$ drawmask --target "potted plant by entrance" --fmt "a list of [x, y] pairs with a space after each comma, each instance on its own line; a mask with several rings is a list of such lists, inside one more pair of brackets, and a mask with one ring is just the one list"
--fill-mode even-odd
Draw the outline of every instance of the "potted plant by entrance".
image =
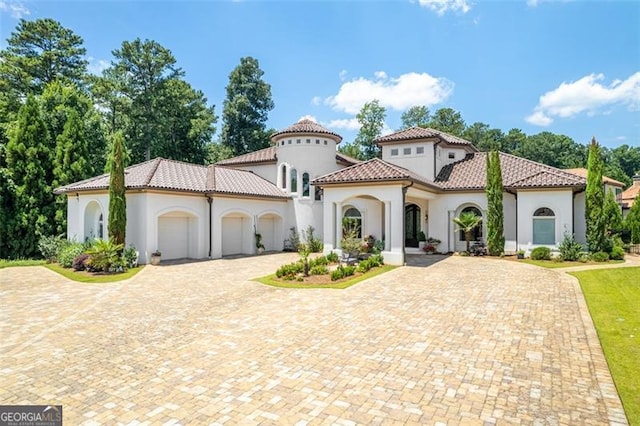
[[438, 246], [441, 242], [442, 241], [436, 238], [429, 237], [426, 241], [427, 245], [430, 245], [434, 247], [434, 252], [437, 252]]
[[524, 259], [525, 255], [525, 250], [518, 250], [516, 254], [517, 255], [517, 259]]
[[157, 248], [155, 251], [151, 253], [151, 263], [152, 265], [156, 265], [160, 264], [161, 260], [161, 253]]
[[419, 249], [423, 250], [425, 245], [426, 245], [426, 236], [424, 232], [422, 231], [420, 231], [418, 235], [418, 239]]
[[255, 233], [255, 237], [257, 253], [260, 254], [261, 254], [265, 251], [265, 247], [263, 243], [261, 242], [262, 238], [261, 234], [259, 233]]

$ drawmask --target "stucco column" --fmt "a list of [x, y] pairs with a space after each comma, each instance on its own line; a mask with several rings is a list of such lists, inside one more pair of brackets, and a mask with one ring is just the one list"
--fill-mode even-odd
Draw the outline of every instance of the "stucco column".
[[335, 226], [335, 242], [334, 247], [341, 249], [342, 231], [342, 220], [343, 216], [342, 211], [342, 202], [335, 202], [335, 219], [336, 217]]
[[390, 201], [385, 201], [384, 204], [385, 214], [384, 233], [385, 237], [384, 244], [384, 250], [389, 252], [391, 245], [391, 205]]

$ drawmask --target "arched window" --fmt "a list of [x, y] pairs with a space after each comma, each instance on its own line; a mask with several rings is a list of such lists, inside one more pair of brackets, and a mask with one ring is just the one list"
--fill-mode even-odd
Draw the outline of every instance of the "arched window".
[[281, 167], [281, 187], [282, 189], [286, 189], [287, 185], [287, 179], [286, 166], [284, 163]]
[[302, 196], [305, 197], [309, 197], [310, 193], [310, 188], [309, 173], [304, 172], [302, 176]]
[[298, 191], [297, 186], [297, 182], [298, 178], [297, 173], [297, 169], [293, 168], [295, 169], [291, 169], [291, 185], [290, 190], [292, 193], [296, 193]]
[[346, 235], [354, 231], [356, 238], [362, 238], [362, 217], [360, 211], [353, 207], [349, 207], [345, 212], [343, 218], [343, 235]]
[[[472, 231], [471, 236], [471, 241], [482, 241], [483, 237], [483, 225], [481, 224]], [[483, 217], [479, 209], [472, 206], [470, 206], [465, 208], [461, 211], [461, 215], [463, 213], [471, 212], [478, 216]], [[464, 231], [460, 230], [459, 233], [459, 241], [466, 241], [465, 235]]]
[[98, 221], [98, 227], [97, 225], [98, 231], [98, 238], [102, 239], [104, 235], [104, 224], [103, 215], [102, 212], [99, 216]]
[[549, 208], [543, 207], [536, 210], [533, 215], [533, 244], [550, 245], [555, 244], [555, 212]]

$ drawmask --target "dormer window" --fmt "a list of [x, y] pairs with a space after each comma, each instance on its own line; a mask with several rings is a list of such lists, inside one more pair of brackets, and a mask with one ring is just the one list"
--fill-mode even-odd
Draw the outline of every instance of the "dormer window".
[[320, 140], [319, 139], [315, 139], [317, 140], [315, 141], [318, 146], [320, 144]]
[[424, 153], [424, 147], [417, 147], [416, 150], [416, 154], [419, 155], [423, 155]]
[[393, 148], [395, 149], [391, 149], [391, 155], [392, 157], [397, 156], [398, 156], [398, 152], [399, 152], [397, 148]]
[[409, 146], [408, 148], [404, 148], [403, 151], [403, 155], [411, 155], [411, 149]]
[[309, 144], [311, 143], [311, 139], [306, 139], [306, 143]]
[[301, 142], [300, 138], [299, 140], [298, 138], [296, 141], [297, 144], [300, 144]]
[[453, 152], [449, 152], [448, 154], [448, 158], [451, 159], [455, 159], [455, 153]]

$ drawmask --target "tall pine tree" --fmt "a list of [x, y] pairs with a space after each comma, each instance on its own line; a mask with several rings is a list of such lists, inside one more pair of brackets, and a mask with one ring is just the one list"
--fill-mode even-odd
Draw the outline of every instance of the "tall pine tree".
[[609, 190], [606, 194], [603, 207], [603, 211], [606, 234], [610, 235], [618, 233], [622, 230], [622, 217], [620, 205], [616, 201], [614, 191]]
[[109, 216], [108, 220], [109, 236], [116, 244], [125, 244], [126, 230], [126, 199], [125, 176], [125, 146], [124, 137], [121, 132], [117, 132], [112, 136], [111, 147], [111, 152], [109, 157], [110, 167], [109, 202]]
[[38, 252], [37, 245], [40, 238], [51, 234], [55, 208], [54, 206], [52, 189], [50, 185], [53, 177], [51, 152], [48, 132], [42, 119], [38, 102], [33, 96], [29, 96], [24, 104], [19, 110], [17, 122], [6, 148], [7, 167], [15, 187], [15, 206], [13, 227], [9, 231], [10, 256], [17, 258], [28, 258], [37, 256]]
[[604, 193], [602, 179], [602, 175], [603, 165], [600, 147], [594, 136], [589, 146], [589, 150], [587, 168], [588, 168], [585, 207], [586, 233], [586, 238], [588, 247], [591, 252], [595, 252], [602, 251], [605, 247], [605, 228], [606, 224], [603, 212], [604, 202]]
[[505, 244], [504, 231], [503, 187], [500, 158], [498, 151], [492, 151], [487, 154], [486, 183], [486, 192], [488, 209], [487, 212], [487, 248], [490, 255], [497, 256], [503, 253]]

